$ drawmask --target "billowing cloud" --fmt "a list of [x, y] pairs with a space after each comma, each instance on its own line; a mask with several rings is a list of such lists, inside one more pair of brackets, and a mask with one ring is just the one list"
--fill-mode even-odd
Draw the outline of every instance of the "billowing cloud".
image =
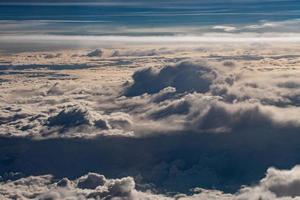
[[103, 50], [99, 49], [96, 49], [92, 51], [87, 54], [88, 57], [101, 57], [103, 54]]
[[165, 67], [158, 71], [154, 71], [153, 69], [149, 68], [138, 71], [133, 75], [133, 83], [125, 92], [125, 96], [135, 96], [140, 95], [144, 93], [150, 93], [150, 94], [158, 92], [166, 87], [174, 87], [177, 92], [207, 92], [210, 86], [214, 80], [217, 76], [216, 72], [205, 64], [201, 64], [189, 62], [183, 62], [174, 66], [169, 66]]
[[159, 194], [149, 191], [143, 191], [136, 189], [136, 183], [132, 177], [126, 177], [119, 179], [107, 179], [102, 175], [94, 173], [89, 173], [86, 175], [74, 180], [69, 180], [67, 177], [57, 181], [51, 175], [37, 176], [33, 176], [19, 179], [14, 181], [0, 182], [1, 189], [0, 192], [0, 197], [5, 200], [14, 198], [27, 199], [39, 199], [43, 200], [48, 199], [105, 199], [121, 199], [144, 200], [148, 199], [165, 200], [169, 200], [173, 199], [180, 200], [212, 200], [216, 199], [225, 200], [258, 200], [262, 199], [271, 200], [294, 200], [298, 199], [300, 195], [299, 190], [299, 165], [289, 170], [280, 170], [272, 168], [269, 168], [265, 177], [256, 186], [246, 186], [242, 188], [235, 194], [223, 193], [222, 191], [212, 190], [207, 190], [200, 188], [193, 189], [194, 194], [188, 195], [183, 194], [169, 195]]
[[115, 198], [126, 199], [134, 199], [135, 196], [139, 196], [139, 192], [135, 191], [135, 184], [134, 180], [130, 177], [126, 177], [121, 179], [107, 179], [102, 175], [96, 174], [92, 172], [73, 181], [66, 178], [62, 179], [57, 182], [54, 181], [53, 177], [49, 175], [23, 178], [12, 182], [0, 183], [1, 185], [0, 197], [4, 199], [20, 198], [21, 199], [42, 199], [40, 200], [53, 199], [57, 200], [60, 199], [105, 199], [109, 198], [111, 199]]

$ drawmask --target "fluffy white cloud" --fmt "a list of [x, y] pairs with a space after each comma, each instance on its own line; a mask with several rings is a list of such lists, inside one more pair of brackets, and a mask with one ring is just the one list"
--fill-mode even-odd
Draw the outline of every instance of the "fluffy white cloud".
[[260, 181], [258, 185], [244, 187], [234, 194], [226, 193], [216, 190], [207, 190], [200, 188], [193, 189], [194, 194], [189, 195], [183, 194], [168, 195], [164, 194], [155, 194], [150, 191], [141, 191], [136, 189], [136, 185], [134, 179], [131, 177], [126, 177], [119, 179], [108, 179], [101, 175], [94, 173], [90, 173], [75, 180], [71, 180], [64, 178], [58, 181], [54, 179], [52, 175], [34, 176], [23, 178], [13, 181], [0, 182], [0, 196], [3, 200], [15, 198], [20, 199], [39, 199], [43, 200], [50, 199], [113, 199], [150, 200], [154, 199], [161, 200], [169, 200], [173, 199], [180, 200], [213, 200], [217, 199], [222, 200], [272, 200], [295, 200], [300, 198], [300, 183], [299, 175], [300, 171], [300, 166], [296, 166], [290, 170], [280, 170], [273, 168], [269, 168], [265, 177]]
[[51, 199], [55, 200], [68, 199], [83, 199], [81, 200], [90, 199], [128, 199], [139, 199], [143, 200], [150, 199], [172, 199], [162, 195], [155, 195], [150, 193], [137, 191], [135, 188], [135, 183], [132, 177], [126, 177], [119, 179], [107, 179], [102, 175], [90, 173], [75, 180], [70, 180], [66, 178], [60, 180], [56, 182], [51, 175], [39, 176], [34, 176], [23, 178], [13, 181], [9, 181], [0, 183], [1, 188], [0, 191], [0, 196], [3, 200], [14, 199], [38, 199], [42, 200]]
[[238, 197], [239, 200], [249, 200], [264, 199], [268, 200], [275, 199], [286, 200], [290, 200], [294, 199], [295, 200], [300, 198], [300, 183], [299, 185], [300, 177], [299, 179], [300, 167], [296, 166], [290, 170], [280, 170], [273, 168], [269, 168], [267, 172], [266, 177], [262, 179], [258, 185], [253, 187], [246, 187], [240, 190]]

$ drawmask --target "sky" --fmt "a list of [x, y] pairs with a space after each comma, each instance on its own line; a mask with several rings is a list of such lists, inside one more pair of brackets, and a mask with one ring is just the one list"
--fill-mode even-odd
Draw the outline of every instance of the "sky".
[[6, 1], [1, 0], [0, 6], [0, 48], [15, 52], [13, 46], [22, 45], [25, 49], [29, 46], [42, 46], [46, 43], [57, 43], [64, 48], [71, 45], [79, 46], [100, 43], [104, 44], [118, 42], [134, 43], [149, 42], [153, 43], [181, 41], [190, 43], [207, 41], [216, 42], [223, 41], [228, 42], [263, 41], [267, 40], [276, 41], [291, 41], [300, 40], [300, 4], [295, 0], [266, 0], [262, 1], [252, 0], [228, 0], [198, 1], [194, 0], [182, 1], [177, 0], [151, 1], [123, 1], [119, 0], [105, 1], [98, 0], [90, 1], [69, 0], [59, 1], [52, 0], [44, 1], [24, 1], [20, 0]]
[[250, 0], [238, 0], [227, 1], [223, 0], [207, 1], [199, 1], [191, 0], [182, 2], [182, 1], [89, 1], [22, 1], [1, 1], [0, 14], [1, 27], [0, 34], [37, 34], [90, 35], [165, 35], [188, 34], [201, 34], [209, 32], [300, 32], [293, 25], [280, 30], [277, 24], [273, 25], [273, 23], [292, 23], [300, 17], [300, 4], [294, 0], [287, 0], [283, 1], [275, 0], [262, 1]]

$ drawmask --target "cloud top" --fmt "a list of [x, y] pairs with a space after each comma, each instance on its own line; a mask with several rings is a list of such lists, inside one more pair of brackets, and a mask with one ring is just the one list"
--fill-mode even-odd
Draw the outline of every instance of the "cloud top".
[[212, 200], [216, 199], [223, 200], [257, 200], [261, 199], [286, 200], [295, 200], [300, 197], [299, 188], [299, 165], [289, 170], [280, 170], [273, 168], [269, 168], [265, 177], [256, 186], [246, 186], [242, 188], [235, 194], [228, 194], [215, 190], [207, 190], [200, 188], [193, 189], [194, 194], [188, 195], [183, 194], [167, 195], [159, 194], [149, 191], [143, 191], [136, 189], [136, 183], [132, 177], [126, 177], [118, 179], [107, 179], [102, 175], [94, 173], [90, 173], [74, 180], [70, 180], [66, 178], [56, 181], [52, 175], [36, 176], [32, 176], [19, 179], [14, 181], [0, 182], [1, 189], [0, 192], [0, 197], [4, 200], [15, 198], [26, 199], [39, 199], [43, 200], [50, 199], [56, 200], [67, 199], [80, 199], [84, 200], [88, 199], [92, 200], [101, 199], [118, 199], [145, 200], [147, 199], [156, 200]]
[[126, 89], [125, 94], [127, 96], [136, 96], [145, 93], [153, 94], [158, 92], [163, 89], [167, 87], [174, 87], [177, 92], [197, 92], [204, 93], [208, 91], [210, 86], [214, 80], [217, 76], [216, 72], [210, 67], [205, 64], [193, 63], [194, 62], [185, 61], [173, 66], [167, 66], [157, 71], [153, 69], [149, 68], [138, 71], [133, 75], [133, 84]]

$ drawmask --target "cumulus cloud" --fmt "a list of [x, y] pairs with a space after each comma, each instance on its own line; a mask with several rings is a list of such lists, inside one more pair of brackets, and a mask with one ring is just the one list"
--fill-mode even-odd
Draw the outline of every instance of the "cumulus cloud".
[[262, 199], [286, 199], [288, 200], [297, 199], [300, 197], [299, 188], [300, 190], [299, 180], [300, 182], [299, 175], [300, 170], [299, 166], [296, 166], [290, 170], [280, 170], [273, 168], [269, 168], [265, 177], [260, 182], [257, 186], [251, 187], [245, 187], [241, 189], [238, 195], [239, 200], [247, 199], [251, 200]]
[[104, 53], [102, 49], [96, 49], [92, 51], [87, 54], [88, 57], [101, 57], [103, 54]]
[[158, 71], [153, 70], [155, 69], [148, 68], [135, 72], [132, 78], [134, 82], [126, 89], [125, 94], [127, 96], [136, 96], [145, 93], [153, 94], [158, 92], [166, 87], [175, 87], [177, 92], [194, 92], [192, 91], [201, 92], [207, 92], [210, 86], [214, 80], [217, 76], [217, 73], [210, 67], [205, 64], [200, 64], [186, 61], [188, 62], [182, 62], [176, 65], [172, 66], [167, 66]]
[[108, 179], [104, 176], [96, 173], [89, 173], [86, 175], [74, 180], [70, 180], [66, 178], [57, 181], [50, 175], [38, 176], [34, 176], [23, 178], [13, 181], [0, 182], [1, 187], [0, 192], [0, 196], [4, 199], [20, 198], [21, 199], [74, 199], [121, 199], [144, 200], [148, 199], [167, 200], [175, 199], [178, 200], [212, 200], [216, 199], [225, 200], [258, 200], [262, 199], [271, 200], [297, 200], [300, 196], [299, 190], [300, 185], [299, 172], [299, 166], [296, 166], [290, 170], [280, 170], [273, 168], [269, 168], [265, 177], [257, 185], [251, 186], [245, 186], [236, 193], [234, 194], [226, 193], [216, 190], [208, 190], [200, 188], [193, 188], [193, 194], [188, 195], [186, 194], [180, 194], [171, 195], [154, 193], [150, 191], [143, 191], [136, 189], [136, 183], [132, 177], [126, 177], [119, 179]]
[[113, 134], [114, 130], [126, 131], [130, 131], [132, 125], [132, 121], [130, 115], [120, 112], [112, 113], [108, 115], [104, 115], [98, 112], [89, 109], [81, 105], [65, 105], [59, 112], [54, 115], [50, 116], [46, 119], [45, 125], [48, 127], [45, 131], [46, 135], [54, 129], [60, 133], [68, 135], [67, 133], [70, 132], [70, 134], [74, 133], [74, 134], [82, 132], [83, 135], [93, 135], [93, 132], [102, 131], [107, 131], [102, 134]]
[[132, 122], [130, 115], [120, 112], [112, 113], [108, 115], [105, 115], [95, 111], [93, 111], [88, 108], [81, 105], [67, 105], [54, 115], [48, 117], [43, 128], [43, 134], [47, 135], [55, 130], [54, 133], [58, 133], [62, 134], [66, 136], [78, 135], [85, 136], [92, 136], [100, 134], [108, 135], [121, 134], [125, 135], [130, 133]]
[[49, 117], [47, 121], [48, 126], [67, 126], [65, 127], [72, 126], [77, 126], [83, 124], [88, 124], [92, 123], [92, 118], [88, 112], [88, 111], [83, 108], [84, 107], [70, 106], [72, 107], [68, 107], [59, 112], [57, 115]]
[[4, 108], [2, 113], [4, 114], [0, 119], [0, 127], [2, 131], [2, 136], [8, 135], [15, 136], [45, 137], [50, 136], [56, 136], [71, 137], [76, 135], [79, 136], [84, 136], [90, 137], [98, 135], [130, 134], [130, 131], [133, 123], [130, 115], [120, 112], [108, 114], [102, 114], [101, 112], [93, 111], [89, 107], [78, 104], [67, 104], [52, 108], [47, 111], [43, 111], [43, 114], [38, 114], [21, 109], [12, 115], [11, 112], [16, 108], [10, 107]]
[[135, 190], [135, 180], [131, 177], [126, 177], [119, 179], [107, 179], [102, 175], [94, 173], [88, 173], [88, 174], [77, 179], [71, 180], [64, 178], [56, 182], [53, 176], [48, 175], [42, 176], [35, 176], [19, 179], [15, 181], [2, 182], [1, 184], [0, 196], [3, 200], [15, 198], [20, 199], [38, 199], [42, 200], [51, 199], [55, 200], [68, 199], [108, 199], [145, 199], [172, 199], [162, 195], [155, 195], [148, 192], [143, 192]]
[[[252, 127], [261, 127], [259, 128], [267, 127], [280, 126], [281, 122], [280, 120], [276, 121], [273, 117], [271, 111], [265, 110], [259, 105], [239, 104], [234, 105], [226, 104], [216, 101], [211, 103], [194, 104], [195, 108], [197, 105], [201, 108], [197, 109], [194, 108], [187, 118], [187, 124], [198, 130], [216, 130], [228, 132], [239, 130], [244, 129], [242, 130], [252, 129]], [[285, 122], [290, 125], [288, 120]]]

